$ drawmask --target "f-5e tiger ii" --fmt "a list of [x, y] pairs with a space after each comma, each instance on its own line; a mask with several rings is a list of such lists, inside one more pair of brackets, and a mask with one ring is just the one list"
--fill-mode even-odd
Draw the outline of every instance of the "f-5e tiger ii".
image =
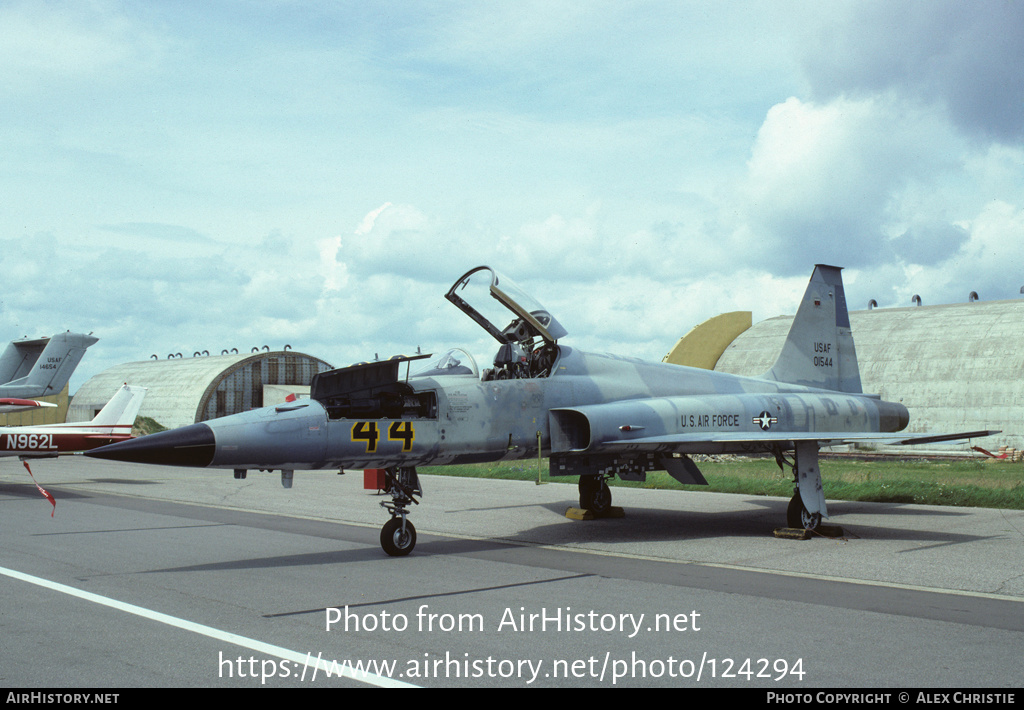
[[787, 514], [789, 527], [816, 529], [827, 512], [817, 457], [821, 446], [862, 442], [905, 444], [963, 439], [995, 433], [986, 431], [931, 436], [898, 434], [910, 419], [905, 406], [863, 393], [839, 267], [816, 266], [778, 361], [762, 377], [745, 377], [632, 358], [582, 352], [561, 342], [568, 333], [552, 314], [509, 279], [484, 265], [461, 276], [445, 296], [499, 343], [491, 366], [481, 370], [467, 351], [453, 348], [439, 357], [405, 358], [360, 364], [315, 375], [310, 398], [246, 412], [95, 449], [86, 455], [124, 461], [233, 469], [239, 479], [250, 469], [281, 470], [283, 484], [290, 486], [295, 469], [384, 469], [389, 519], [381, 531], [381, 546], [391, 556], [407, 555], [417, 542], [408, 507], [423, 493], [415, 467], [549, 456], [551, 476], [578, 476], [580, 506], [600, 514], [612, 504], [608, 479], [643, 480], [649, 470], [664, 470], [684, 484], [707, 484], [689, 454], [770, 453], [793, 470], [795, 489]]

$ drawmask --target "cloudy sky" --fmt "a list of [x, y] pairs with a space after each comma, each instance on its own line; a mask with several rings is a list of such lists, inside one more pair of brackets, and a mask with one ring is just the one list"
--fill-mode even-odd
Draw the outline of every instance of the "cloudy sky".
[[973, 289], [985, 300], [1021, 298], [1024, 264], [1024, 3], [1011, 0], [698, 2], [258, 1], [149, 2], [4, 0], [0, 5], [0, 340], [74, 329], [100, 336], [72, 381], [72, 391], [88, 377], [118, 363], [172, 353], [287, 345], [338, 364], [465, 343], [483, 360], [495, 350], [485, 334], [442, 298], [450, 283], [472, 267], [487, 263], [512, 277], [557, 315], [578, 347], [660, 359], [689, 328], [724, 310], [752, 310], [755, 320], [793, 311], [815, 262], [843, 265], [851, 308], [908, 306], [915, 293], [928, 305], [964, 301]]

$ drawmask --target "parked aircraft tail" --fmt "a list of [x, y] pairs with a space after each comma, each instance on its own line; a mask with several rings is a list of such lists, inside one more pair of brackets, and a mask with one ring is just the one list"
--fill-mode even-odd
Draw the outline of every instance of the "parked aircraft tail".
[[42, 396], [58, 393], [65, 386], [84, 355], [87, 348], [99, 340], [94, 336], [68, 332], [47, 338], [25, 339], [11, 341], [0, 358], [0, 395], [29, 397]]
[[125, 383], [87, 425], [93, 427], [109, 427], [112, 431], [117, 428], [130, 430], [138, 414], [147, 389], [142, 387], [126, 385]]
[[816, 265], [778, 360], [763, 377], [785, 383], [860, 394], [862, 389], [855, 349], [841, 276], [841, 268], [827, 265]]

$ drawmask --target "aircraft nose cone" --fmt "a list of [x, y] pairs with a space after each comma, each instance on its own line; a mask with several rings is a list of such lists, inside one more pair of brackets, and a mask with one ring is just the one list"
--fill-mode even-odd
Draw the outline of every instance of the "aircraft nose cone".
[[85, 452], [88, 456], [112, 460], [141, 463], [202, 467], [208, 466], [212, 461], [217, 447], [213, 432], [208, 425], [200, 423], [108, 445]]

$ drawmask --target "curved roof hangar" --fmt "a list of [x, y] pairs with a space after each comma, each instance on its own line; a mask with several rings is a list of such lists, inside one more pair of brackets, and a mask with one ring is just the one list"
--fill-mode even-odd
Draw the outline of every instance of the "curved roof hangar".
[[293, 351], [263, 351], [256, 353], [141, 361], [121, 364], [96, 375], [84, 384], [75, 395], [68, 410], [68, 421], [89, 421], [123, 383], [144, 387], [148, 390], [139, 415], [150, 417], [163, 426], [172, 428], [264, 406], [273, 402], [264, 400], [276, 396], [268, 393], [276, 387], [295, 387], [297, 391], [306, 392], [314, 374], [332, 369], [330, 364], [312, 356]]

